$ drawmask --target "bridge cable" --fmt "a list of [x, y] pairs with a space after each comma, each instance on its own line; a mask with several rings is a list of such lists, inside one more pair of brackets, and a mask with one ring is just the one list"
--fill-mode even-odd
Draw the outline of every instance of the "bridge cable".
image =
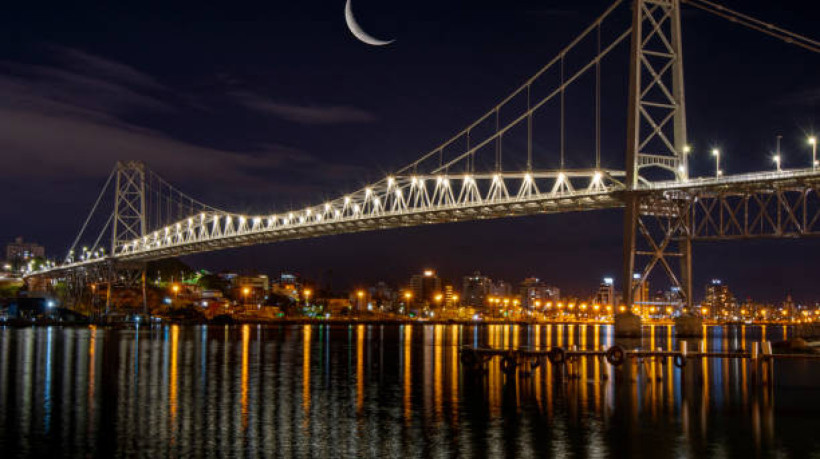
[[[595, 85], [595, 166], [596, 170], [600, 169], [600, 155], [601, 125], [601, 95], [600, 86], [601, 82], [600, 67], [600, 60], [596, 60]], [[597, 31], [597, 47], [596, 56], [600, 56], [601, 50], [601, 29], [600, 24], [598, 24]]]
[[75, 249], [86, 229], [91, 220], [105, 193], [116, 171], [116, 167], [112, 169], [112, 170], [107, 179], [86, 219], [74, 241], [70, 247], [69, 254], [71, 254]]
[[560, 91], [560, 140], [560, 170], [563, 170], [565, 165], [565, 96], [564, 73], [564, 55], [562, 53], [560, 63], [560, 80], [561, 84]]
[[[496, 110], [509, 102], [526, 88], [531, 85], [556, 64], [567, 52], [575, 47], [593, 31], [623, 3], [623, 0], [615, 0], [594, 22], [583, 31], [555, 57], [534, 74], [521, 85], [498, 103], [493, 108], [486, 112], [472, 123], [452, 137], [414, 161], [398, 169], [395, 175], [400, 175], [411, 169], [415, 175], [418, 169], [418, 165], [437, 153], [439, 148], [449, 145], [461, 137], [467, 132], [475, 128], [495, 114]], [[616, 39], [616, 43], [622, 41], [625, 37], [623, 35]], [[475, 152], [478, 149], [474, 147], [469, 153]], [[486, 145], [486, 142], [482, 142], [481, 146]], [[537, 109], [541, 105], [537, 105], [534, 109]], [[532, 112], [533, 110], [529, 110], [528, 114]], [[458, 159], [463, 159], [462, 155]], [[494, 140], [494, 137], [488, 140]]]
[[795, 45], [816, 53], [820, 53], [820, 42], [765, 22], [739, 12], [735, 11], [716, 3], [705, 0], [681, 0], [682, 2], [707, 12], [744, 26], [771, 36], [781, 40], [787, 43]]

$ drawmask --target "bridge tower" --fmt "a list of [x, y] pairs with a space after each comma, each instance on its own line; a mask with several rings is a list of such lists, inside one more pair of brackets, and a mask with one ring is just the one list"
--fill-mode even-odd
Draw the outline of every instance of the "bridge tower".
[[[146, 165], [140, 161], [117, 161], [116, 169], [115, 197], [111, 231], [111, 249], [110, 254], [114, 255], [121, 251], [124, 244], [129, 241], [143, 237], [146, 233]], [[106, 311], [110, 310], [112, 289], [112, 285], [119, 280], [131, 285], [141, 284], [143, 312], [147, 314], [146, 281], [145, 263], [137, 262], [113, 262], [107, 271], [108, 287], [106, 302]]]
[[118, 161], [116, 165], [116, 181], [114, 211], [112, 225], [111, 254], [116, 254], [125, 242], [143, 237], [146, 232], [146, 202], [145, 177], [146, 171], [144, 163], [139, 161]]
[[663, 270], [672, 286], [677, 288], [682, 302], [691, 309], [692, 303], [691, 272], [692, 268], [691, 237], [689, 224], [691, 203], [688, 197], [682, 193], [651, 191], [652, 180], [669, 179], [669, 173], [679, 182], [688, 180], [686, 121], [680, 9], [680, 0], [634, 0], [630, 57], [626, 158], [626, 178], [623, 255], [623, 282], [624, 302], [629, 309], [634, 305], [637, 293], [655, 268]]

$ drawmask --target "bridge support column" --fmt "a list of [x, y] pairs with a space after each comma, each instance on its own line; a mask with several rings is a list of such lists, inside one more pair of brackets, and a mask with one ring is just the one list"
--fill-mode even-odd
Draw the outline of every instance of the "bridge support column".
[[634, 294], [633, 275], [635, 267], [635, 258], [637, 223], [639, 218], [639, 197], [634, 193], [627, 193], [625, 200], [626, 206], [624, 216], [623, 253], [622, 286], [624, 311], [620, 311], [620, 305], [614, 304], [614, 332], [617, 337], [641, 337], [641, 319], [631, 311], [634, 303]]

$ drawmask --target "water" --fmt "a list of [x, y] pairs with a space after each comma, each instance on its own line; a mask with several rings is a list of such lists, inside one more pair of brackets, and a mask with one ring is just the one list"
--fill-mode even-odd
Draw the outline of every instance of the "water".
[[[417, 324], [402, 326], [181, 326], [141, 327], [138, 331], [88, 328], [0, 328], [0, 449], [4, 456], [138, 456], [437, 457], [627, 457], [820, 457], [820, 362], [783, 361], [776, 364], [774, 386], [771, 390], [751, 385], [748, 364], [737, 360], [690, 361], [683, 384], [678, 369], [668, 364], [650, 363], [633, 384], [628, 373], [604, 377], [604, 364], [593, 360], [580, 364], [581, 379], [559, 384], [551, 366], [542, 366], [527, 375], [505, 375], [495, 360], [483, 375], [464, 369], [459, 362], [458, 345], [602, 347], [614, 343], [610, 326], [454, 326]], [[709, 328], [708, 347], [717, 350], [736, 350], [762, 338], [778, 341], [787, 331], [781, 327]], [[665, 327], [646, 328], [644, 339], [625, 343], [630, 347], [669, 348], [678, 346]]]

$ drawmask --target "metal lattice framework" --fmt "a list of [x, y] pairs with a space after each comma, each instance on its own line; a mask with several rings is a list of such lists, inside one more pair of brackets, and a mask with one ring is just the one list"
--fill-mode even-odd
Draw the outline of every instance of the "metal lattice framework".
[[[634, 304], [634, 294], [655, 270], [661, 270], [680, 294], [680, 303], [692, 305], [692, 241], [762, 237], [801, 237], [819, 234], [820, 222], [818, 190], [820, 170], [809, 169], [691, 179], [688, 168], [680, 4], [684, 2], [818, 53], [820, 43], [703, 0], [632, 0], [632, 24], [625, 32], [618, 28], [605, 39], [603, 30], [613, 22], [612, 14], [623, 2], [618, 0], [538, 72], [463, 130], [409, 164], [377, 182], [337, 198], [296, 210], [260, 215], [246, 215], [217, 209], [187, 196], [139, 162], [118, 162], [62, 265], [51, 264], [33, 275], [108, 276], [108, 286], [117, 281], [119, 264], [130, 270], [149, 260], [256, 244], [336, 234], [449, 222], [624, 207], [624, 256], [623, 275], [625, 304]], [[625, 164], [622, 169], [601, 166], [601, 61], [631, 38]], [[583, 161], [594, 168], [567, 169], [565, 115], [568, 88], [594, 72], [595, 127], [594, 144]], [[113, 179], [115, 183], [113, 213], [92, 245], [80, 254], [74, 252]], [[559, 111], [554, 148], [538, 145], [536, 117], [549, 107]], [[511, 162], [509, 140], [519, 132], [525, 158]], [[591, 47], [596, 51], [574, 67], [568, 57]], [[100, 244], [105, 231], [111, 231], [111, 245], [107, 254]], [[552, 167], [536, 167], [539, 162], [551, 162]]]

